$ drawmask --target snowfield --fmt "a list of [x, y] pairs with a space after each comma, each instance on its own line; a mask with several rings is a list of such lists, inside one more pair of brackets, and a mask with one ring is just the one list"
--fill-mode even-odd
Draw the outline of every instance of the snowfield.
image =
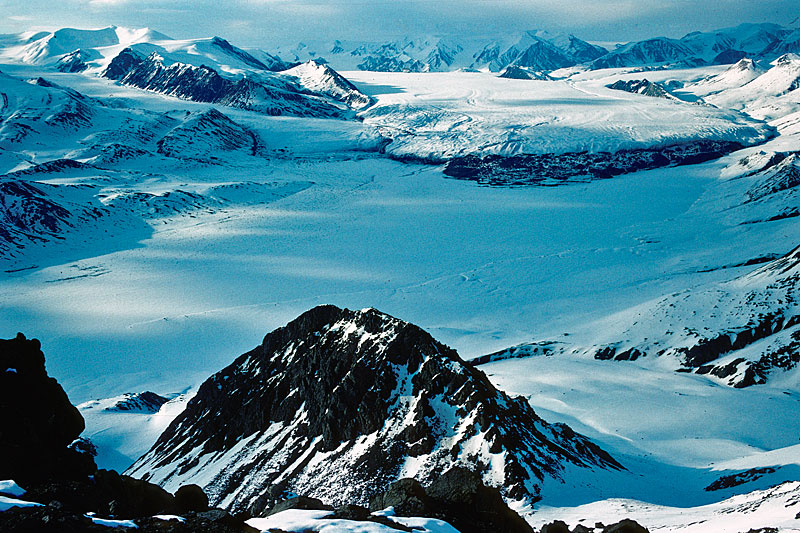
[[[745, 329], [772, 312], [797, 318], [797, 264], [772, 277], [759, 272], [800, 245], [800, 89], [800, 58], [794, 55], [733, 65], [661, 70], [564, 68], [551, 81], [504, 79], [489, 71], [422, 73], [341, 72], [359, 93], [316, 64], [303, 64], [287, 74], [323, 101], [352, 97], [353, 120], [266, 115], [240, 108], [181, 99], [118, 84], [97, 76], [127, 45], [165, 53], [169, 61], [209, 62], [229, 77], [253, 72], [251, 57], [268, 64], [271, 55], [244, 55], [213, 40], [174, 41], [156, 32], [115, 29], [101, 33], [64, 32], [68, 40], [0, 38], [0, 323], [4, 339], [18, 332], [41, 339], [49, 368], [87, 419], [87, 435], [99, 446], [99, 466], [124, 469], [145, 452], [205, 378], [260, 342], [265, 334], [314, 306], [329, 303], [353, 309], [372, 307], [420, 326], [467, 358], [511, 350], [515, 357], [480, 366], [499, 389], [524, 396], [548, 422], [564, 422], [595, 440], [628, 468], [627, 472], [585, 474], [545, 486], [530, 522], [636, 519], [653, 531], [741, 531], [766, 525], [796, 532], [797, 482], [800, 471], [797, 351], [799, 325], [787, 321], [734, 354], [724, 350], [714, 364], [721, 367], [774, 352], [789, 358], [765, 373], [764, 383], [734, 390], [739, 374], [679, 373], [681, 349], [693, 346], [698, 336], [726, 336], [731, 325]], [[743, 149], [701, 164], [667, 167], [593, 180], [581, 175], [559, 186], [489, 187], [444, 176], [442, 163], [455, 156], [590, 153], [670, 146], [700, 140], [733, 141]], [[123, 394], [147, 391], [171, 399], [156, 410], [110, 410]], [[632, 361], [600, 361], [593, 355], [608, 345], [657, 351], [668, 345], [667, 357], [645, 356]], [[610, 89], [610, 83], [645, 79], [667, 88], [676, 98], [664, 99]], [[262, 529], [290, 523], [326, 532], [321, 516], [298, 513], [252, 523]], [[77, 48], [89, 50], [85, 72], [58, 72], [56, 61]], [[742, 484], [704, 491], [723, 477], [752, 471]], [[448, 531], [446, 525], [424, 520], [414, 524], [433, 532]], [[566, 347], [546, 354], [535, 349], [544, 342]]]
[[369, 95], [373, 84], [383, 91], [385, 87], [396, 87], [396, 91], [381, 96], [377, 105], [362, 113], [365, 123], [375, 126], [384, 136], [394, 139], [386, 151], [393, 156], [441, 161], [457, 156], [498, 154], [505, 155], [577, 152], [599, 152], [671, 145], [706, 139], [733, 141], [746, 145], [762, 143], [772, 135], [771, 129], [741, 114], [710, 107], [619, 92], [590, 82], [522, 80], [500, 78], [481, 73], [438, 73], [410, 74], [363, 72], [344, 72]]

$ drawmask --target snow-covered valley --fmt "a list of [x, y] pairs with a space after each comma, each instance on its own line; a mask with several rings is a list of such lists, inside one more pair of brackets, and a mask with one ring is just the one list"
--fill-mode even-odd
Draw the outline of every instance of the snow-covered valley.
[[[542, 481], [540, 502], [518, 503], [532, 525], [586, 518], [608, 521], [624, 513], [654, 531], [740, 531], [768, 525], [795, 532], [796, 482], [765, 499], [756, 492], [800, 477], [798, 398], [800, 243], [800, 57], [789, 53], [724, 65], [598, 69], [564, 65], [547, 80], [506, 79], [492, 71], [410, 72], [334, 71], [314, 61], [287, 70], [279, 58], [236, 48], [223, 40], [174, 41], [156, 32], [121, 32], [76, 34], [68, 48], [85, 50], [86, 69], [59, 68], [69, 50], [29, 36], [35, 47], [6, 36], [0, 56], [0, 322], [3, 339], [21, 331], [42, 341], [49, 374], [56, 377], [87, 421], [84, 435], [98, 445], [97, 465], [124, 470], [145, 453], [207, 378], [262, 341], [264, 335], [321, 303], [352, 309], [374, 308], [419, 326], [467, 359], [476, 358], [497, 389], [524, 397], [544, 421], [565, 423], [609, 452], [627, 470], [575, 469]], [[712, 157], [669, 160], [664, 151], [703, 142], [729, 143]], [[457, 179], [447, 168], [466, 156], [475, 169], [492, 176], [535, 176], [532, 180]], [[609, 86], [645, 78], [672, 96], [665, 99]], [[121, 394], [152, 391], [169, 401], [118, 407]], [[103, 74], [129, 46], [139, 54], [121, 77]], [[750, 514], [754, 523], [714, 520], [710, 516]], [[614, 171], [589, 171], [590, 160], [613, 161]], [[705, 490], [721, 479], [752, 471], [740, 481]], [[646, 164], [630, 153], [649, 149]]]

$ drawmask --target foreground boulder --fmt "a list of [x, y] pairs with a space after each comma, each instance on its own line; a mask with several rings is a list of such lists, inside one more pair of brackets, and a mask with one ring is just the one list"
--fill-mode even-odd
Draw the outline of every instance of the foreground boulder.
[[0, 341], [0, 458], [0, 479], [13, 479], [21, 483], [40, 481], [54, 476], [72, 479], [84, 477], [96, 469], [93, 458], [89, 455], [70, 447], [84, 429], [84, 420], [55, 379], [48, 376], [45, 367], [45, 359], [38, 340], [29, 340], [21, 333], [14, 339]]
[[376, 495], [370, 502], [370, 511], [379, 511], [391, 506], [398, 516], [423, 516], [441, 519], [451, 524], [462, 533], [493, 533], [499, 531], [506, 531], [518, 533], [533, 532], [532, 528], [515, 512], [505, 503], [498, 489], [484, 485], [479, 475], [463, 467], [455, 467], [433, 481], [426, 490], [414, 480], [402, 479], [394, 483], [383, 493]]
[[[252, 531], [242, 520], [218, 509], [209, 509], [208, 498], [198, 485], [181, 486], [174, 496], [159, 486], [112, 471], [98, 469], [93, 458], [93, 445], [78, 438], [84, 427], [84, 420], [55, 379], [48, 376], [45, 369], [45, 359], [38, 340], [29, 340], [19, 333], [13, 340], [0, 340], [0, 464], [0, 480], [15, 480], [14, 493], [6, 496], [23, 497], [24, 501], [39, 505], [12, 508], [0, 513], [0, 531], [41, 532], [104, 531], [113, 529], [95, 516], [117, 519], [141, 519], [140, 529], [147, 531]], [[182, 514], [183, 521], [167, 524], [153, 515]]]
[[207, 380], [187, 406], [128, 473], [173, 490], [186, 483], [201, 484], [212, 504], [234, 511], [269, 507], [271, 498], [288, 492], [315, 497], [334, 505], [366, 503], [395, 480], [410, 476], [428, 484], [456, 465], [470, 465], [486, 484], [498, 484], [508, 499], [536, 501], [544, 478], [560, 479], [566, 464], [589, 468], [622, 468], [603, 450], [565, 425], [543, 422], [523, 398], [512, 398], [497, 390], [482, 372], [464, 363], [458, 354], [419, 328], [372, 309], [354, 311], [321, 305], [266, 336], [262, 344]]

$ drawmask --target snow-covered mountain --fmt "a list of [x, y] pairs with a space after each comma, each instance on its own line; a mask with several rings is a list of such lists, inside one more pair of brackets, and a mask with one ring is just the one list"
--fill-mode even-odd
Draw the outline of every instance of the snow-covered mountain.
[[310, 59], [327, 62], [339, 70], [360, 70], [390, 72], [443, 72], [461, 69], [487, 69], [493, 72], [499, 72], [510, 66], [524, 67], [536, 71], [547, 71], [591, 61], [607, 53], [605, 49], [588, 43], [572, 35], [552, 33], [541, 30], [532, 30], [519, 35], [508, 35], [493, 39], [461, 37], [410, 37], [389, 41], [307, 41], [294, 45], [274, 47], [280, 55], [294, 61], [306, 61]]
[[272, 115], [285, 115], [345, 118], [352, 116], [349, 105], [358, 110], [368, 105], [370, 100], [336, 72], [327, 67], [316, 73], [308, 65], [288, 76], [274, 74], [294, 66], [262, 50], [244, 50], [217, 36], [203, 39], [176, 40], [148, 29], [133, 30], [113, 27], [96, 30], [62, 29], [52, 33], [22, 34], [7, 40], [0, 49], [0, 59], [44, 66], [62, 72], [82, 72], [88, 75], [98, 74], [126, 85], [201, 102], [209, 102], [252, 110]]
[[590, 67], [596, 69], [621, 67], [652, 66], [675, 64], [685, 66], [733, 63], [744, 57], [750, 57], [762, 59], [774, 59], [780, 55], [791, 52], [798, 52], [798, 35], [796, 30], [769, 23], [762, 24], [745, 24], [712, 32], [693, 32], [679, 39], [660, 37], [628, 43], [591, 62]]
[[[545, 355], [586, 356], [602, 360], [635, 361], [641, 358], [661, 357], [676, 370], [706, 375], [734, 387], [745, 387], [765, 382], [770, 375], [794, 369], [800, 361], [800, 246], [787, 254], [735, 279], [670, 295], [617, 314], [593, 326], [603, 340], [590, 346], [578, 346], [562, 341], [545, 341], [519, 346], [474, 360], [478, 364], [508, 358]], [[765, 191], [763, 183], [752, 191], [751, 199], [800, 185], [800, 173], [790, 160], [781, 168], [776, 168], [763, 180], [769, 183]]]
[[709, 94], [716, 93], [726, 90], [740, 87], [752, 81], [764, 73], [764, 69], [759, 66], [757, 62], [749, 58], [743, 58], [720, 74], [709, 76], [695, 83], [692, 87], [692, 92], [705, 96]]
[[[800, 57], [796, 54], [785, 54], [770, 63], [765, 73], [756, 67], [746, 67], [738, 75], [742, 81], [753, 78], [740, 86], [738, 82], [703, 97], [704, 101], [716, 106], [740, 109], [755, 117], [771, 120], [790, 114], [800, 102], [800, 94], [797, 90], [800, 86]], [[708, 90], [708, 80], [703, 80], [694, 86], [687, 89], [702, 94]], [[728, 72], [726, 76], [728, 78], [736, 78], [737, 74]], [[722, 83], [730, 83], [728, 79], [724, 79]], [[714, 89], [720, 87], [712, 85]]]
[[362, 94], [352, 83], [328, 66], [313, 60], [283, 71], [283, 74], [297, 77], [302, 86], [317, 93], [325, 95], [342, 102], [353, 108], [358, 110], [368, 107], [374, 103], [374, 99]]
[[110, 62], [102, 76], [118, 81], [122, 84], [199, 102], [205, 102], [234, 107], [271, 115], [313, 116], [323, 118], [344, 118], [350, 116], [347, 106], [337, 106], [327, 99], [306, 93], [289, 79], [272, 77], [258, 81], [245, 77], [234, 79], [221, 76], [216, 70], [206, 66], [198, 66], [177, 62], [170, 63], [155, 52], [143, 58], [134, 49], [126, 48]]
[[465, 364], [458, 355], [419, 328], [371, 309], [354, 312], [324, 305], [308, 311], [286, 326], [267, 335], [262, 345], [241, 357], [205, 382], [183, 412], [161, 436], [152, 449], [131, 467], [130, 473], [168, 487], [191, 483], [201, 484], [216, 504], [229, 509], [245, 509], [273, 484], [293, 493], [311, 495], [332, 503], [363, 502], [394, 480], [407, 476], [426, 482], [459, 463], [478, 471], [486, 483], [500, 488], [509, 500], [537, 501], [543, 479], [560, 479], [566, 464], [582, 467], [616, 469], [623, 468], [605, 452], [564, 425], [550, 425], [538, 417], [523, 399], [511, 398], [494, 388], [483, 373]]

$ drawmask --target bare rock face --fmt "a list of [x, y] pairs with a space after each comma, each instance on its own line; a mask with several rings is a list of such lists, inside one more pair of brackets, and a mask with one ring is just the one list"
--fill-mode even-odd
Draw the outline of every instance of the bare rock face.
[[199, 483], [209, 495], [212, 504], [234, 510], [244, 510], [260, 498], [262, 505], [273, 495], [289, 492], [315, 497], [332, 504], [363, 504], [398, 478], [413, 477], [426, 484], [457, 464], [478, 470], [482, 482], [502, 488], [507, 499], [538, 500], [541, 483], [546, 477], [559, 478], [567, 464], [583, 467], [622, 468], [610, 455], [566, 426], [542, 421], [523, 398], [512, 398], [494, 388], [482, 372], [464, 363], [455, 351], [439, 343], [421, 329], [372, 309], [354, 311], [321, 305], [266, 336], [263, 343], [206, 381], [183, 413], [176, 418], [151, 449], [128, 472], [173, 490], [184, 483]]
[[54, 476], [73, 478], [82, 476], [96, 468], [92, 456], [70, 448], [70, 444], [78, 438], [84, 428], [84, 421], [77, 409], [69, 401], [65, 392], [55, 379], [48, 376], [45, 367], [45, 361], [38, 339], [29, 340], [19, 333], [15, 339], [0, 340], [0, 458], [0, 479], [12, 479], [22, 482], [29, 480], [36, 481]]

